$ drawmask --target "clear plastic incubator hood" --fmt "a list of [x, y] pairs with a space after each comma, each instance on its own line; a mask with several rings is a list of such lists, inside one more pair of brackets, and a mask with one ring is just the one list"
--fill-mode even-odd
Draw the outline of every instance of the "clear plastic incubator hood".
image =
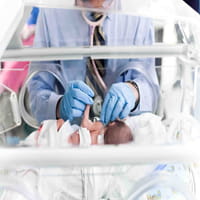
[[[0, 7], [0, 123], [0, 200], [24, 199], [39, 200], [66, 200], [70, 199], [85, 200], [113, 200], [196, 200], [200, 198], [200, 123], [200, 15], [181, 0], [104, 0], [0, 0]], [[104, 98], [113, 84], [117, 82], [125, 82], [134, 80], [134, 87], [139, 93], [139, 100], [134, 110], [129, 111], [131, 115], [122, 120], [129, 132], [122, 130], [119, 144], [110, 142], [119, 137], [120, 128], [114, 129], [112, 124], [101, 128], [97, 135], [88, 128], [90, 124], [99, 125]], [[60, 119], [59, 108], [65, 91], [69, 90], [68, 83], [75, 80], [86, 82], [94, 92], [93, 105], [86, 108], [83, 117], [75, 117], [64, 122]], [[127, 142], [120, 142], [125, 134], [132, 135]], [[98, 71], [97, 62], [101, 65], [102, 74]], [[108, 108], [105, 118], [111, 113]], [[91, 73], [95, 74], [91, 80]], [[30, 23], [30, 18], [35, 21]], [[37, 8], [37, 14], [33, 12]], [[71, 100], [68, 106], [72, 104]]]

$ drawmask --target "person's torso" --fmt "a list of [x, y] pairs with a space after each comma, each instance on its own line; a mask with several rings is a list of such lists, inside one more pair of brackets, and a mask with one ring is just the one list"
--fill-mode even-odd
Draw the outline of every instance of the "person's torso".
[[[67, 47], [71, 48], [76, 47], [86, 47], [90, 46], [90, 28], [91, 28], [83, 18], [81, 12], [78, 10], [52, 9], [46, 9], [44, 10], [47, 21], [46, 19], [48, 30], [48, 35], [46, 39], [48, 40], [48, 45], [51, 47]], [[103, 30], [105, 37], [105, 42], [106, 46], [114, 46], [118, 47], [123, 46], [139, 45], [143, 45], [145, 38], [147, 26], [146, 25], [150, 23], [149, 19], [134, 16], [117, 14], [109, 14], [105, 19], [103, 23]], [[86, 64], [87, 58], [84, 58], [80, 60], [70, 60], [60, 61], [60, 69], [65, 83], [71, 80], [85, 80], [86, 68]], [[104, 80], [108, 87], [117, 80], [120, 81], [119, 76], [125, 70], [124, 66], [129, 62], [129, 59], [110, 59], [105, 62], [106, 73]], [[37, 46], [37, 40], [36, 43]]]

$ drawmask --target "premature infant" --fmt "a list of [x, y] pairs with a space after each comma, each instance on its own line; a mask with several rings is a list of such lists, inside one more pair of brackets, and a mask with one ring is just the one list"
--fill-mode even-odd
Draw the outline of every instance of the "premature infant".
[[[106, 126], [105, 126], [99, 121], [93, 122], [89, 120], [89, 115], [90, 107], [91, 106], [87, 105], [85, 110], [81, 124], [81, 128], [85, 128], [89, 131], [91, 139], [91, 144], [98, 144], [98, 139], [99, 135], [103, 135], [104, 140], [104, 144], [115, 144], [115, 145], [128, 143], [134, 140], [134, 138], [130, 128], [126, 125], [124, 121], [118, 119], [112, 122], [111, 122]], [[80, 129], [72, 133], [68, 139], [68, 142], [72, 144], [76, 144], [76, 145], [80, 144]], [[61, 119], [57, 120], [58, 131], [64, 123], [65, 122]]]
[[88, 146], [92, 144], [111, 144], [115, 145], [128, 143], [134, 140], [131, 130], [124, 121], [120, 120], [116, 120], [112, 122], [105, 126], [99, 121], [93, 122], [89, 120], [89, 116], [90, 106], [88, 105], [85, 110], [80, 127], [76, 125], [70, 125], [69, 121], [63, 122], [65, 121], [61, 119], [57, 120], [48, 120], [44, 121], [40, 128], [36, 131], [29, 135], [25, 140], [21, 142], [21, 145], [38, 146], [63, 147], [73, 145]]

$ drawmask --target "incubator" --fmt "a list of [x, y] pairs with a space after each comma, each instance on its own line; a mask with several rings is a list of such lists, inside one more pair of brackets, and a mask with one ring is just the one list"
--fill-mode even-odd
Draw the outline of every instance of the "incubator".
[[[200, 198], [200, 155], [199, 151], [200, 137], [200, 70], [199, 66], [200, 60], [199, 48], [200, 44], [200, 15], [181, 0], [170, 0], [166, 1], [158, 0], [106, 0], [97, 8], [93, 6], [94, 1], [80, 0], [0, 0], [0, 23], [1, 27], [0, 38], [0, 145], [0, 200], [24, 199], [33, 200], [66, 200], [70, 199], [93, 200], [113, 200], [195, 200]], [[140, 96], [140, 102], [134, 113], [126, 119], [125, 123], [130, 129], [134, 137], [132, 143], [117, 145], [105, 145], [102, 136], [98, 138], [98, 145], [91, 145], [87, 142], [89, 136], [87, 130], [80, 128], [80, 118], [65, 122], [59, 130], [55, 114], [52, 114], [56, 105], [47, 104], [61, 97], [66, 89], [67, 83], [72, 80], [82, 80], [87, 82], [95, 92], [94, 103], [91, 109], [92, 120], [98, 121], [102, 107], [103, 95], [111, 86], [114, 82], [127, 81], [130, 77], [126, 70], [133, 70], [136, 75], [135, 80], [138, 84], [140, 93], [144, 90], [145, 94]], [[28, 46], [22, 42], [23, 29], [33, 7], [38, 7], [40, 19], [36, 25], [34, 44]], [[92, 61], [102, 61], [105, 66], [105, 74], [103, 78], [96, 75], [97, 88], [89, 78], [86, 63], [91, 59], [95, 71], [95, 65]], [[105, 33], [105, 43], [100, 45], [94, 45], [96, 21], [90, 20], [90, 14], [96, 12], [104, 14], [100, 22]], [[71, 144], [75, 131], [79, 129], [79, 137], [80, 146]], [[40, 29], [42, 16], [47, 29]], [[46, 121], [49, 115], [51, 120]], [[74, 16], [72, 21], [69, 16]], [[41, 87], [45, 92], [41, 93]]]

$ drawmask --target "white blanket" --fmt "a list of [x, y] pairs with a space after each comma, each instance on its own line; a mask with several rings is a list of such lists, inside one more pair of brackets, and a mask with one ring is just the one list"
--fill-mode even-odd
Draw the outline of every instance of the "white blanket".
[[168, 142], [171, 143], [179, 143], [183, 144], [192, 142], [193, 143], [200, 143], [200, 124], [193, 116], [182, 113], [183, 114], [178, 114], [174, 115], [174, 118], [169, 120], [166, 124], [168, 136]]
[[162, 122], [160, 117], [151, 113], [146, 113], [136, 116], [128, 117], [125, 121], [125, 122], [131, 129], [132, 133], [134, 136], [134, 144], [144, 145], [149, 144], [165, 144], [166, 142], [167, 135], [165, 127]]
[[[151, 173], [156, 170], [155, 165], [141, 165], [139, 166], [109, 167], [100, 168], [102, 167], [76, 168], [60, 168], [40, 169], [36, 169], [35, 177], [29, 175], [29, 169], [24, 169], [23, 175], [26, 171], [27, 176], [22, 176], [22, 180], [25, 180], [28, 184], [34, 188], [36, 188], [42, 199], [47, 200], [71, 199], [76, 200], [84, 199], [99, 200], [104, 197], [109, 197], [110, 199], [121, 200], [125, 197], [130, 188], [134, 186], [135, 183], [143, 177]], [[135, 117], [130, 117], [126, 119], [126, 122], [133, 132], [135, 139], [134, 143], [139, 144], [161, 144], [166, 143], [166, 139], [169, 139], [168, 133], [173, 137], [182, 118], [180, 116], [179, 120], [174, 120], [170, 127], [168, 127], [167, 131], [161, 120], [161, 118], [150, 113], [146, 113]], [[88, 134], [87, 130], [83, 129], [79, 129], [79, 127], [74, 125], [72, 127], [69, 122], [65, 122], [61, 129], [57, 131], [56, 120], [48, 120], [43, 123], [43, 127], [39, 130], [32, 133], [22, 144], [44, 147], [44, 146], [55, 147], [64, 147], [69, 146], [67, 140], [70, 134], [77, 130], [80, 132], [81, 144], [87, 146], [92, 142], [88, 142], [88, 135], [85, 138], [84, 133]], [[184, 166], [180, 171], [180, 167], [176, 165], [177, 171], [171, 171], [175, 167], [172, 165], [166, 166], [161, 164], [158, 168], [164, 168], [174, 175], [178, 177], [180, 172], [185, 174]], [[9, 193], [9, 198], [5, 198], [2, 200], [12, 200], [16, 198]], [[189, 121], [193, 124], [193, 119]]]
[[76, 125], [71, 125], [68, 120], [63, 124], [59, 130], [57, 130], [57, 124], [56, 120], [48, 120], [44, 121], [39, 129], [31, 133], [25, 140], [20, 143], [20, 145], [38, 146], [41, 147], [68, 147], [72, 145], [68, 143], [68, 139], [70, 135], [76, 131], [78, 131], [80, 138], [80, 146], [87, 146], [91, 145], [91, 139], [89, 131], [85, 128], [80, 127]]

